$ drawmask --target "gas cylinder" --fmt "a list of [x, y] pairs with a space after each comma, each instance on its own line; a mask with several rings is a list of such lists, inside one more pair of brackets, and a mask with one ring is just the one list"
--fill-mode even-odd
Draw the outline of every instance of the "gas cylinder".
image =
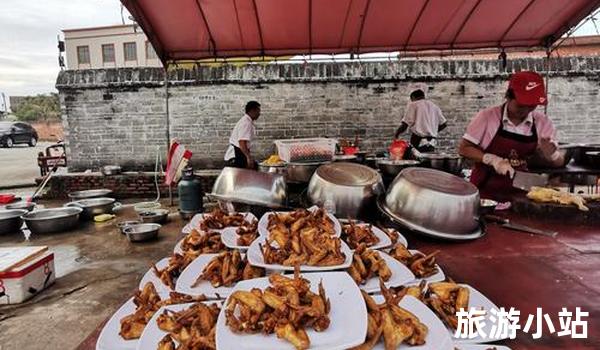
[[186, 167], [182, 172], [182, 178], [178, 185], [179, 207], [180, 214], [184, 218], [190, 218], [197, 213], [201, 213], [203, 210], [203, 193], [200, 180], [193, 174], [193, 169], [190, 167]]

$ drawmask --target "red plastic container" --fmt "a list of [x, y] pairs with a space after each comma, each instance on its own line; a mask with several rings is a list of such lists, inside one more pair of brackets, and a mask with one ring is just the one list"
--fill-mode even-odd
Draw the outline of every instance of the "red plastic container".
[[355, 155], [359, 150], [359, 148], [354, 146], [345, 146], [347, 147], [343, 147], [342, 150], [345, 156], [346, 155]]
[[6, 204], [10, 203], [15, 199], [15, 195], [13, 194], [0, 194], [0, 204]]
[[407, 141], [403, 140], [394, 140], [389, 147], [389, 149], [390, 159], [395, 160], [400, 160], [404, 158], [404, 155], [409, 145]]

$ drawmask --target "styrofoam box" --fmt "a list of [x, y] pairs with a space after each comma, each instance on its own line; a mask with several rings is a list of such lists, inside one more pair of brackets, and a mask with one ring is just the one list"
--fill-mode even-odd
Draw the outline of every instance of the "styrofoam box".
[[29, 299], [52, 284], [55, 280], [54, 254], [51, 252], [46, 252], [31, 260], [31, 261], [7, 271], [0, 272], [0, 304], [18, 304]]

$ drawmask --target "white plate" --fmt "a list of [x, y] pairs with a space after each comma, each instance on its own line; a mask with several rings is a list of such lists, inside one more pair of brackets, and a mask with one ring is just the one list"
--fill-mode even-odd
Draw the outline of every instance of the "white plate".
[[[415, 277], [413, 273], [404, 265], [384, 252], [378, 251], [380, 255], [392, 272], [390, 279], [384, 283], [387, 288], [401, 286], [413, 281]], [[359, 285], [360, 288], [368, 293], [375, 293], [380, 291], [379, 276], [374, 276], [368, 280], [364, 285]]]
[[[188, 224], [185, 225], [182, 229], [182, 233], [187, 234], [189, 234], [194, 228], [198, 228], [205, 215], [209, 215], [211, 213], [200, 213], [202, 214], [198, 214], [194, 215]], [[240, 214], [244, 215], [247, 221], [253, 221], [257, 220], [256, 216], [250, 212], [242, 212], [238, 214]], [[219, 232], [223, 230], [221, 229], [214, 229], [211, 231], [215, 231]]]
[[[423, 280], [427, 281], [429, 283], [441, 282], [445, 280], [447, 278], [446, 277], [441, 267], [437, 264], [435, 265], [438, 271], [437, 273], [428, 277], [424, 278], [415, 278], [414, 283], [415, 284], [419, 284], [420, 281]], [[417, 250], [409, 250], [410, 253], [414, 255], [419, 253], [424, 254]]]
[[[425, 344], [418, 346], [401, 345], [398, 349], [423, 350], [453, 350], [454, 346], [451, 338], [447, 332], [444, 324], [427, 306], [412, 296], [407, 295], [402, 298], [399, 304], [399, 306], [414, 314], [420, 321], [428, 327], [428, 332], [425, 340]], [[374, 346], [373, 350], [384, 350], [383, 338]], [[382, 303], [385, 301], [382, 295], [376, 295], [372, 298], [378, 303]]]
[[132, 297], [119, 308], [111, 317], [102, 330], [98, 338], [96, 345], [96, 350], [111, 350], [115, 349], [130, 350], [135, 350], [139, 339], [125, 340], [119, 334], [121, 327], [120, 320], [126, 316], [131, 314], [136, 311], [136, 306], [133, 301], [135, 299]]
[[[153, 316], [148, 323], [143, 332], [137, 344], [136, 349], [140, 350], [157, 349], [159, 343], [168, 333], [160, 329], [157, 324], [157, 319], [164, 311], [166, 309], [177, 312], [184, 310], [195, 304], [196, 303], [187, 303], [183, 304], [179, 304], [164, 306], [159, 309]], [[216, 303], [218, 302], [206, 302], [207, 304]], [[178, 343], [175, 341], [176, 345]]]
[[[252, 243], [247, 252], [248, 261], [254, 266], [262, 267], [266, 269], [281, 271], [294, 271], [294, 266], [287, 266], [276, 264], [269, 264], [265, 263], [263, 255], [259, 245], [267, 243], [264, 237], [260, 237]], [[353, 256], [352, 257], [352, 252], [345, 242], [341, 241], [341, 250], [345, 255], [345, 260], [342, 264], [330, 266], [318, 266], [300, 265], [300, 271], [328, 271], [348, 268], [351, 264]]]
[[[258, 231], [260, 236], [267, 237], [269, 233], [268, 228], [268, 221], [270, 216], [276, 213], [280, 214], [289, 213], [289, 212], [278, 211], [280, 212], [268, 212], [264, 214], [261, 218], [258, 223]], [[332, 221], [334, 225], [335, 236], [340, 238], [342, 228], [340, 223], [334, 215], [328, 213], [327, 215]], [[317, 210], [317, 207], [312, 207], [307, 210], [312, 211]]]
[[466, 344], [456, 343], [455, 346], [455, 350], [511, 350], [509, 347], [501, 345], [489, 344]]
[[[319, 282], [323, 280], [323, 285], [331, 304], [331, 309], [329, 316], [331, 321], [328, 329], [322, 332], [316, 332], [310, 328], [306, 330], [311, 343], [310, 350], [332, 350], [345, 349], [362, 344], [366, 336], [367, 320], [366, 307], [359, 289], [350, 276], [345, 272], [328, 272], [326, 273], [303, 273], [302, 276], [311, 282], [311, 291], [317, 293]], [[274, 334], [269, 335], [259, 334], [241, 334], [233, 333], [226, 324], [225, 312], [221, 312], [217, 322], [216, 342], [218, 349], [273, 350], [291, 350], [295, 348], [288, 342], [279, 338]], [[250, 290], [254, 288], [266, 289], [270, 284], [267, 277], [239, 282], [233, 290]]]
[[237, 240], [239, 236], [237, 233], [238, 228], [236, 227], [229, 227], [227, 228], [222, 230], [221, 235], [221, 240], [225, 246], [229, 248], [242, 250], [246, 250], [250, 247], [248, 246], [242, 246], [237, 244]]
[[[167, 295], [173, 291], [158, 278], [154, 272], [152, 266], [144, 275], [141, 280], [138, 289], [142, 290], [146, 283], [149, 282], [153, 283], [158, 294], [161, 295]], [[160, 260], [155, 264], [158, 269], [162, 269], [168, 266], [168, 262], [169, 258], [168, 257]]]
[[[390, 238], [387, 234], [377, 227], [371, 224], [371, 229], [374, 235], [379, 238], [379, 242], [367, 248], [372, 249], [380, 249], [388, 247], [392, 245], [392, 242]], [[403, 240], [405, 241], [404, 237], [399, 236], [398, 242], [406, 246], [405, 242], [401, 241]], [[366, 223], [357, 223], [356, 226], [363, 227], [370, 225]]]
[[484, 318], [485, 324], [482, 331], [486, 334], [486, 339], [479, 336], [472, 339], [462, 339], [454, 337], [455, 331], [448, 328], [448, 329], [456, 344], [477, 343], [487, 343], [506, 339], [509, 337], [497, 338], [490, 338], [489, 335], [494, 324], [490, 321], [489, 317], [492, 316], [490, 310], [494, 309], [498, 310], [498, 307], [484, 295], [470, 285], [460, 284], [461, 286], [469, 288], [470, 292], [469, 299], [469, 309], [474, 308], [486, 310], [486, 314]]
[[210, 298], [217, 298], [222, 299], [229, 296], [235, 285], [228, 287], [223, 286], [214, 288], [209, 281], [202, 280], [200, 284], [195, 287], [192, 286], [200, 275], [205, 266], [215, 257], [216, 257], [220, 254], [205, 254], [200, 256], [187, 266], [178, 278], [175, 290], [181, 293], [196, 296], [203, 294]]

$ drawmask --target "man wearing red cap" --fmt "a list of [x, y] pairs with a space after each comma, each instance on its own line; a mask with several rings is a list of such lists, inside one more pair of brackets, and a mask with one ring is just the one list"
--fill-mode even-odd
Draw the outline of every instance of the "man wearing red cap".
[[515, 170], [526, 170], [528, 160], [535, 156], [543, 161], [544, 165], [557, 168], [563, 165], [565, 159], [558, 151], [558, 147], [555, 138], [556, 131], [552, 123], [544, 113], [535, 110], [537, 106], [547, 104], [547, 98], [543, 78], [535, 72], [524, 71], [515, 73], [511, 76], [506, 94], [506, 102], [501, 106], [493, 107], [480, 111], [473, 119], [468, 126], [459, 147], [459, 152], [462, 156], [476, 162], [471, 175], [471, 180], [479, 189], [482, 198], [489, 198], [503, 200], [509, 199], [515, 192], [512, 186], [512, 180]]

